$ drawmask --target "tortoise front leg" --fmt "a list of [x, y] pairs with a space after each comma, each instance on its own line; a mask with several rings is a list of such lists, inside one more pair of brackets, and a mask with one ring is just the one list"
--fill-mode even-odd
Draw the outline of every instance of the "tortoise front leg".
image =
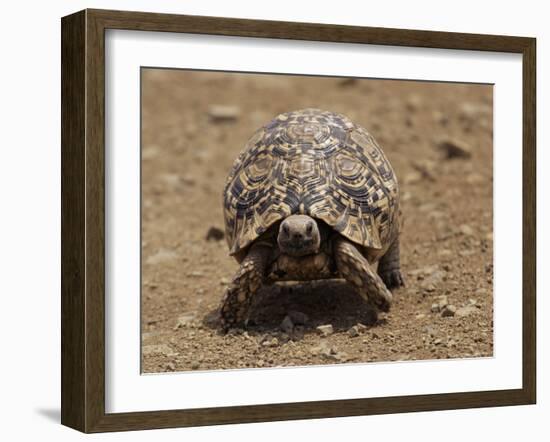
[[241, 265], [225, 292], [220, 309], [221, 323], [223, 329], [226, 330], [232, 327], [246, 325], [250, 306], [253, 295], [258, 291], [261, 286], [265, 276], [267, 266], [272, 250], [269, 246], [256, 244], [251, 246], [250, 250]]
[[354, 286], [360, 295], [368, 302], [385, 312], [389, 311], [390, 305], [392, 301], [392, 295], [378, 274], [373, 269], [365, 257], [359, 251], [355, 245], [343, 237], [338, 237], [334, 243], [334, 254], [337, 268], [341, 276]]

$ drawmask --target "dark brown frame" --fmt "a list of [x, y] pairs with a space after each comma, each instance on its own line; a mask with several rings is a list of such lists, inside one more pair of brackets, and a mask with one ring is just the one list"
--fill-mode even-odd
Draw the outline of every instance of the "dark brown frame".
[[[100, 10], [84, 10], [62, 19], [62, 336], [62, 398], [61, 423], [84, 432], [97, 432], [346, 416], [528, 404], [536, 402], [536, 122], [536, 40], [532, 38], [317, 24]], [[105, 306], [104, 302], [105, 198], [105, 121], [104, 46], [106, 29], [119, 29], [336, 42], [518, 53], [523, 56], [523, 384], [521, 389], [293, 403], [105, 414]]]

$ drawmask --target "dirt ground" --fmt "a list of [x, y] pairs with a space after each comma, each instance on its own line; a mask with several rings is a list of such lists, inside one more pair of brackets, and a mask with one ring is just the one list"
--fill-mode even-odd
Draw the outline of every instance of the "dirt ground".
[[[214, 73], [145, 69], [142, 74], [142, 372], [156, 372], [429, 359], [487, 357], [493, 354], [493, 324], [492, 279], [493, 275], [492, 200], [492, 87], [487, 85], [447, 84], [382, 80], [347, 80], [331, 78]], [[254, 131], [279, 113], [312, 106], [343, 113], [372, 133], [386, 153], [399, 179], [405, 224], [401, 238], [401, 263], [407, 286], [395, 291], [393, 308], [373, 325], [363, 300], [346, 284], [337, 280], [268, 287], [256, 298], [251, 317], [255, 324], [244, 331], [232, 330], [224, 336], [216, 328], [215, 315], [225, 287], [238, 267], [223, 238], [205, 238], [212, 227], [224, 230], [221, 190], [232, 163]], [[295, 322], [293, 327], [281, 323], [287, 315]], [[316, 327], [331, 324], [326, 329], [326, 337]]]

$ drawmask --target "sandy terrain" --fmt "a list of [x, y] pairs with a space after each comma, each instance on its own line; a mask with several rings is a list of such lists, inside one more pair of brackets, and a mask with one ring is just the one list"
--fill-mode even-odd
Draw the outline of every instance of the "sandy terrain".
[[[164, 70], [143, 70], [142, 93], [142, 370], [149, 372], [431, 359], [491, 356], [493, 351], [492, 298], [492, 90], [491, 86], [414, 82], [211, 73]], [[224, 336], [217, 330], [215, 317], [224, 289], [237, 268], [224, 239], [206, 238], [211, 227], [223, 229], [221, 193], [227, 175], [236, 156], [254, 130], [279, 113], [306, 107], [315, 107], [343, 113], [372, 133], [385, 151], [399, 179], [405, 223], [401, 239], [402, 269], [408, 285], [395, 291], [392, 309], [373, 324], [362, 300], [346, 284], [336, 281], [321, 281], [298, 285], [266, 288], [257, 298], [251, 315], [255, 324], [246, 331], [232, 330]], [[316, 327], [331, 324], [333, 332], [324, 336]], [[294, 327], [280, 326], [287, 314], [294, 320]]]

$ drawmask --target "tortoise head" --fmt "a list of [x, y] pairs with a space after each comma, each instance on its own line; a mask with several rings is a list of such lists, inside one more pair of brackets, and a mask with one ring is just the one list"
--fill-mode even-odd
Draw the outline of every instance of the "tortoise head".
[[280, 249], [282, 253], [293, 256], [303, 256], [317, 253], [320, 247], [321, 237], [317, 222], [312, 218], [306, 215], [290, 215], [283, 220], [280, 225], [277, 240]]

